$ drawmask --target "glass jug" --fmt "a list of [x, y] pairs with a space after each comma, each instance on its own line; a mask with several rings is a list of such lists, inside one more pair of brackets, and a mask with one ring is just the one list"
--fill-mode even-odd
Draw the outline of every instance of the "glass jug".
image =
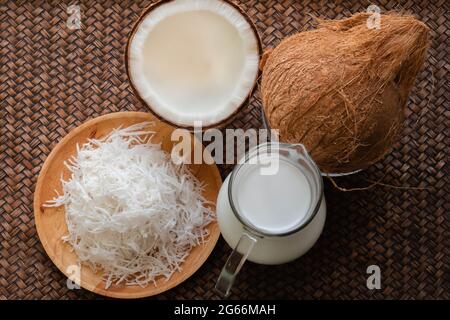
[[248, 151], [246, 155], [234, 169], [224, 182], [218, 196], [217, 207], [217, 218], [222, 235], [229, 245], [234, 248], [221, 272], [216, 284], [216, 290], [226, 297], [229, 293], [235, 278], [244, 263], [247, 259], [256, 263], [265, 264], [280, 264], [294, 260], [308, 251], [318, 239], [322, 231], [325, 220], [326, 210], [321, 173], [303, 145], [299, 144], [294, 145], [275, 142], [261, 144]]

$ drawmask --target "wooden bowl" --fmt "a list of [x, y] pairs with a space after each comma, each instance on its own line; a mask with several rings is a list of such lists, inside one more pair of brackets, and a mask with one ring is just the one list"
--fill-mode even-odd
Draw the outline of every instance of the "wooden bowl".
[[[184, 281], [200, 268], [212, 251], [219, 237], [220, 233], [217, 222], [213, 222], [208, 226], [210, 233], [208, 243], [193, 248], [185, 262], [183, 263], [181, 272], [177, 272], [168, 280], [162, 277], [156, 280], [156, 285], [150, 284], [145, 287], [135, 286], [116, 286], [112, 285], [106, 290], [101, 271], [95, 272], [88, 266], [83, 266], [77, 271], [77, 257], [70, 244], [64, 243], [60, 238], [68, 233], [65, 218], [64, 207], [52, 208], [47, 208], [43, 206], [45, 202], [54, 198], [56, 189], [61, 195], [62, 189], [60, 178], [68, 179], [70, 175], [63, 162], [71, 156], [76, 154], [76, 145], [85, 143], [88, 138], [100, 138], [119, 126], [125, 126], [151, 120], [154, 124], [148, 128], [156, 133], [152, 141], [160, 143], [163, 150], [170, 152], [175, 142], [171, 142], [171, 133], [175, 128], [159, 120], [154, 116], [148, 113], [138, 112], [120, 112], [102, 116], [86, 122], [72, 131], [59, 142], [47, 158], [39, 174], [34, 196], [34, 212], [35, 222], [39, 238], [46, 252], [55, 265], [68, 277], [79, 274], [80, 284], [83, 288], [101, 295], [118, 298], [136, 298], [152, 296], [170, 289]], [[222, 183], [220, 174], [216, 165], [198, 164], [196, 165], [189, 165], [189, 169], [198, 179], [206, 184], [203, 196], [215, 205], [218, 193]]]

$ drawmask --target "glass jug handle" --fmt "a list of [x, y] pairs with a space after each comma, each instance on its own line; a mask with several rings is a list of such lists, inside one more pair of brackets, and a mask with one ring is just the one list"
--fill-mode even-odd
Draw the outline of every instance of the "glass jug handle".
[[252, 250], [257, 241], [257, 237], [250, 235], [247, 233], [243, 233], [238, 243], [229, 257], [220, 274], [216, 284], [215, 288], [219, 293], [225, 297], [227, 297], [234, 282], [235, 278]]

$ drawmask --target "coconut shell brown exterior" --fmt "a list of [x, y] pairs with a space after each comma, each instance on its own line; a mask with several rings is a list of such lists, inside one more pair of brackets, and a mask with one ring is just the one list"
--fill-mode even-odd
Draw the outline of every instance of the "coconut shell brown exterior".
[[344, 173], [362, 169], [377, 161], [386, 154], [401, 132], [404, 115], [403, 110], [416, 76], [424, 61], [428, 45], [428, 29], [426, 25], [413, 17], [396, 14], [380, 15], [379, 28], [369, 28], [377, 25], [368, 25], [373, 19], [370, 14], [361, 13], [344, 20], [321, 21], [315, 30], [298, 33], [281, 42], [264, 62], [261, 87], [263, 105], [270, 127], [279, 130], [281, 141], [304, 144], [323, 172], [332, 173]]

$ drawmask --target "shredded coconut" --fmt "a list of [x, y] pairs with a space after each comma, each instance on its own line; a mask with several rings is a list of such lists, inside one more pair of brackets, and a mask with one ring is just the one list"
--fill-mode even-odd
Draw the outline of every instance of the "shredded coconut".
[[149, 123], [142, 123], [126, 128], [118, 128], [101, 140], [92, 139], [77, 149], [77, 155], [64, 163], [71, 172], [71, 178], [65, 182], [62, 178], [63, 193], [45, 204], [50, 207], [65, 206], [66, 221], [69, 233], [63, 239], [71, 244], [80, 261], [97, 270], [101, 268], [104, 272], [106, 289], [112, 284], [120, 284], [145, 286], [156, 281], [157, 277], [163, 276], [168, 280], [174, 272], [181, 270], [181, 266], [193, 247], [207, 241], [208, 231], [207, 226], [214, 218], [214, 213], [208, 208], [208, 204], [201, 194], [203, 187], [185, 166], [177, 166], [173, 164], [168, 153], [164, 152], [159, 145], [151, 142], [153, 133], [145, 130]]

